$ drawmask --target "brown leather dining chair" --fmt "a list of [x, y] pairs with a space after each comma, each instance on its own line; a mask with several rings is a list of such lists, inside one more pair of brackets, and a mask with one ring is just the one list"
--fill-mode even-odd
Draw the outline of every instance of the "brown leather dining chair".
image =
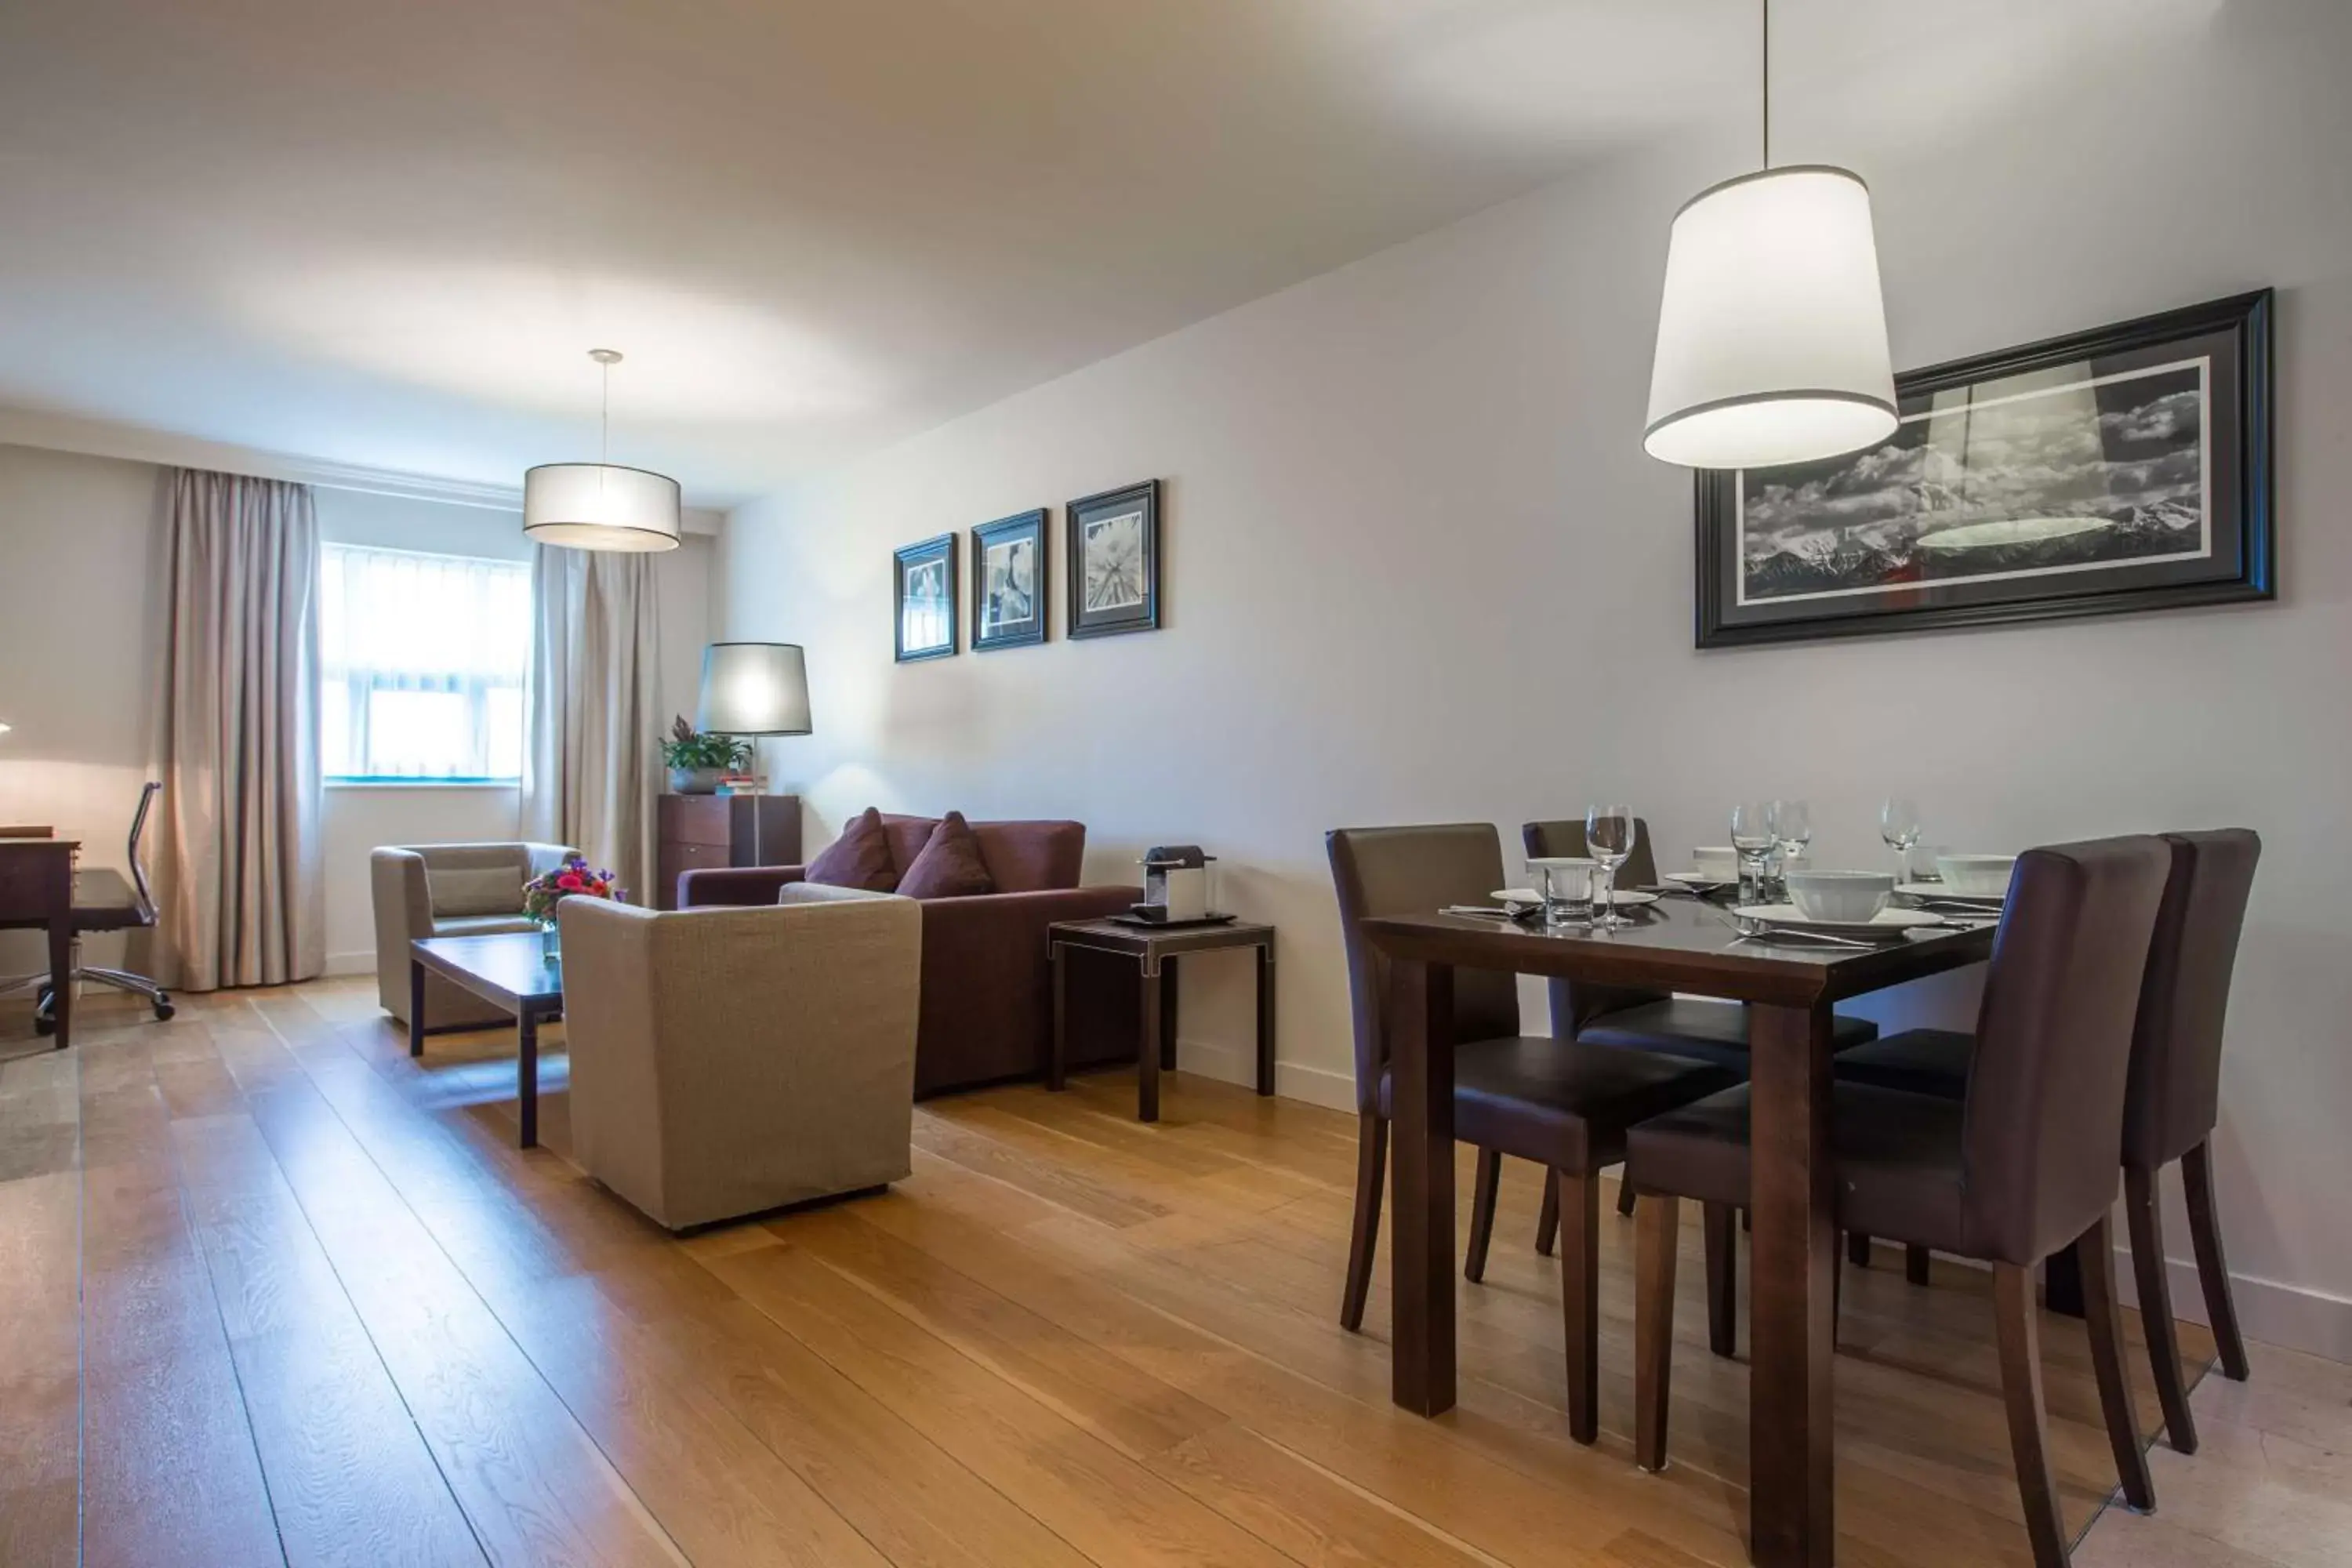
[[[2028, 1532], [2037, 1568], [2063, 1568], [2067, 1553], [2048, 1451], [2032, 1270], [2048, 1256], [2072, 1245], [2081, 1263], [2096, 1384], [2126, 1499], [2141, 1510], [2155, 1506], [2123, 1358], [2108, 1219], [2120, 1182], [2111, 1152], [2121, 1140], [2136, 1016], [2170, 858], [2162, 841], [2145, 836], [2035, 849], [2020, 857], [1986, 978], [1965, 1097], [1958, 1100], [1840, 1079], [1832, 1087], [1832, 1130], [1838, 1226], [1990, 1264], [2003, 1391]], [[1742, 1085], [1635, 1127], [1627, 1136], [1628, 1173], [1647, 1202], [1636, 1233], [1636, 1462], [1652, 1470], [1664, 1466], [1678, 1198], [1744, 1205], [1749, 1184], [1748, 1094]]]
[[[1732, 1073], [1702, 1060], [1521, 1035], [1516, 979], [1509, 973], [1461, 970], [1454, 978], [1454, 1121], [1458, 1138], [1480, 1149], [1479, 1183], [1489, 1226], [1474, 1226], [1466, 1273], [1478, 1278], [1491, 1227], [1493, 1172], [1505, 1152], [1549, 1169], [1569, 1234], [1560, 1250], [1570, 1434], [1579, 1443], [1592, 1443], [1598, 1431], [1598, 1170], [1622, 1160], [1626, 1127], [1735, 1082]], [[1392, 1101], [1387, 1038], [1388, 964], [1361, 933], [1361, 921], [1382, 914], [1431, 913], [1455, 903], [1481, 902], [1502, 883], [1500, 837], [1491, 824], [1333, 830], [1326, 836], [1349, 969], [1360, 1120], [1360, 1158], [1341, 1324], [1360, 1330], [1373, 1266]]]
[[[2156, 1385], [2170, 1445], [2182, 1453], [2195, 1453], [2198, 1442], [2180, 1363], [2157, 1195], [2157, 1175], [2168, 1163], [2180, 1162], [2200, 1282], [2224, 1374], [2243, 1382], [2249, 1370], [2217, 1224], [2209, 1144], [2218, 1122], [2221, 1058], [2231, 981], [2261, 847], [2257, 834], [2242, 828], [2163, 835], [2169, 868], [2137, 1005], [2121, 1147], [2126, 1210], [2139, 1305]], [[1950, 1031], [1915, 1029], [1839, 1058], [1837, 1072], [1852, 1081], [1959, 1100], [1965, 1093], [1974, 1039]]]
[[[1616, 987], [1597, 987], [1558, 978], [1549, 982], [1553, 1035], [1567, 1037], [1571, 1023], [1578, 1040], [1708, 1060], [1745, 1077], [1748, 1069], [1748, 1019], [1745, 1004]], [[1584, 822], [1578, 820], [1528, 822], [1521, 830], [1528, 857], [1584, 857], [1587, 851]], [[1621, 888], [1644, 888], [1659, 880], [1647, 820], [1636, 818], [1634, 844], [1616, 879]], [[1839, 1016], [1832, 1024], [1832, 1049], [1843, 1050], [1875, 1039], [1879, 1027], [1869, 1020]], [[1549, 1254], [1557, 1220], [1555, 1202], [1549, 1194], [1538, 1223], [1538, 1251]], [[1622, 1215], [1633, 1213], [1634, 1191], [1630, 1184], [1621, 1184], [1617, 1206]]]

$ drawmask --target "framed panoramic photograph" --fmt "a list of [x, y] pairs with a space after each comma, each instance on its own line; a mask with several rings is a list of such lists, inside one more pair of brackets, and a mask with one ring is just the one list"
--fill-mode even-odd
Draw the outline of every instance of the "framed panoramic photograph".
[[2272, 501], [2272, 292], [2265, 290], [1897, 376], [1898, 429], [1881, 443], [1839, 458], [1764, 469], [1701, 472], [1697, 479], [1696, 644], [1705, 647], [1992, 624], [2274, 598]]
[[972, 647], [974, 652], [1042, 643], [1046, 640], [1046, 510], [1039, 509], [972, 528]]
[[1157, 479], [1071, 501], [1066, 508], [1067, 545], [1066, 556], [1069, 597], [1066, 636], [1076, 638], [1154, 629], [1160, 623], [1160, 482]]
[[957, 599], [957, 536], [950, 533], [898, 549], [894, 554], [895, 644], [897, 662], [907, 662], [951, 656], [958, 651]]

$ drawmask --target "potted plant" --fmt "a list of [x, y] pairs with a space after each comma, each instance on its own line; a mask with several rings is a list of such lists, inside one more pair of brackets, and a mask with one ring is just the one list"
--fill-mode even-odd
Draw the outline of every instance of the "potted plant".
[[749, 764], [751, 744], [730, 736], [696, 732], [682, 715], [676, 719], [670, 737], [659, 743], [664, 762], [668, 770], [672, 792], [688, 795], [713, 795], [726, 772]]
[[559, 955], [558, 907], [564, 899], [577, 897], [619, 900], [611, 871], [593, 869], [583, 857], [574, 852], [551, 869], [524, 884], [524, 913], [540, 923], [544, 953], [551, 958]]

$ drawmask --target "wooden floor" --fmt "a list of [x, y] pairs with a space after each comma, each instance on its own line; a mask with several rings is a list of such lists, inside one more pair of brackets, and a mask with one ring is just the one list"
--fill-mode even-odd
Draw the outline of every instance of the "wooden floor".
[[[1630, 1223], [1606, 1221], [1601, 1444], [1584, 1451], [1566, 1440], [1556, 1273], [1532, 1252], [1535, 1173], [1512, 1166], [1487, 1283], [1462, 1289], [1462, 1405], [1428, 1422], [1388, 1405], [1384, 1285], [1358, 1338], [1335, 1324], [1353, 1165], [1354, 1119], [1180, 1075], [1156, 1128], [1131, 1121], [1131, 1079], [1096, 1077], [1058, 1096], [1017, 1087], [919, 1109], [914, 1176], [884, 1196], [674, 1242], [569, 1165], [560, 1055], [538, 1152], [513, 1149], [511, 1047], [498, 1034], [436, 1038], [419, 1065], [359, 984], [186, 998], [170, 1025], [94, 998], [73, 1051], [39, 1050], [20, 1011], [1, 1016], [0, 1140], [0, 1564], [508, 1563], [892, 1564], [1608, 1564], [1633, 1568], [1742, 1563], [1745, 1366], [1706, 1352], [1695, 1244], [1682, 1273], [1673, 1468], [1645, 1477], [1630, 1465]], [[1884, 1261], [1849, 1278], [1838, 1384], [1841, 1563], [1937, 1568], [2025, 1563], [1980, 1277], [1940, 1265], [1936, 1289], [1911, 1289]], [[2352, 1370], [2258, 1348], [2252, 1384], [2208, 1380], [2195, 1395], [2206, 1451], [2190, 1460], [2157, 1449], [2158, 1516], [2105, 1512], [2077, 1555], [2084, 1565], [2342, 1563], [2352, 1537]], [[2090, 1521], [2112, 1482], [2082, 1332], [2053, 1319], [2045, 1339], [2055, 1444], [2070, 1522]]]

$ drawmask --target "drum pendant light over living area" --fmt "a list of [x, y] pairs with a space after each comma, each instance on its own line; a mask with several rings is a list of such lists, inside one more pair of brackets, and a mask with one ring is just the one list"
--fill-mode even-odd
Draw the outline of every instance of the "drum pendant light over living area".
[[609, 389], [611, 367], [624, 358], [619, 352], [597, 348], [589, 354], [602, 368], [604, 380], [599, 458], [596, 463], [555, 463], [533, 467], [525, 473], [523, 532], [537, 543], [583, 550], [645, 552], [676, 549], [680, 542], [681, 491], [676, 479], [644, 469], [606, 463], [609, 436]]
[[1868, 189], [1853, 173], [1824, 164], [1770, 166], [1769, 0], [1764, 0], [1763, 169], [1714, 185], [1685, 203], [1673, 221], [1657, 334], [1644, 447], [1653, 457], [1685, 467], [1723, 469], [1765, 467], [1838, 456], [1885, 438], [1898, 423]]

